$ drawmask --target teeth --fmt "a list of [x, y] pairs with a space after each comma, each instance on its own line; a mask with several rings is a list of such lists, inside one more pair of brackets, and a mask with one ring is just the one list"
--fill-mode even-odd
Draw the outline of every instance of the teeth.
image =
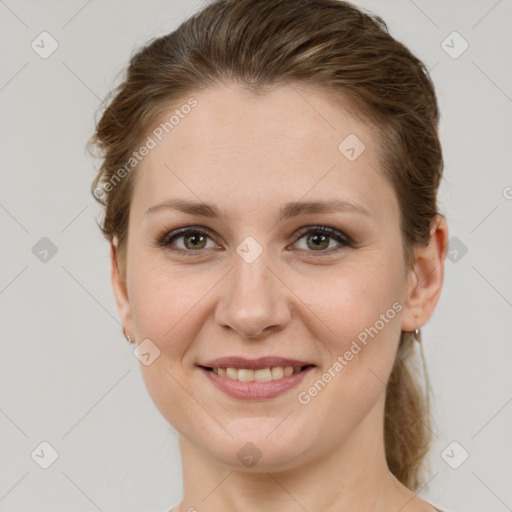
[[281, 378], [284, 376], [284, 372], [282, 367], [273, 367], [275, 368], [271, 368], [271, 376], [272, 380], [276, 380]]
[[245, 382], [250, 382], [254, 380], [254, 370], [250, 369], [238, 369], [237, 373], [238, 375], [238, 380]]
[[266, 368], [255, 370], [250, 369], [222, 368], [213, 368], [213, 372], [221, 376], [234, 380], [238, 380], [244, 382], [267, 382], [273, 380], [277, 380], [282, 378], [291, 376], [292, 374], [300, 372], [301, 368], [300, 366], [294, 367], [289, 366], [285, 367], [278, 367]]
[[258, 382], [264, 382], [271, 381], [272, 379], [271, 369], [270, 368], [267, 368], [263, 369], [259, 369], [254, 371], [254, 380]]
[[238, 370], [234, 368], [227, 368], [226, 371], [226, 377], [234, 380], [238, 380]]
[[285, 377], [291, 376], [294, 372], [294, 368], [292, 367], [284, 367], [283, 372]]

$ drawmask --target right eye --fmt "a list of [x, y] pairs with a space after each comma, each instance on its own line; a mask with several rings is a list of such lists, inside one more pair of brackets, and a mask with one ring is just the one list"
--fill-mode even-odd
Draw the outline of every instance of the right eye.
[[[211, 239], [210, 234], [202, 229], [194, 228], [182, 228], [177, 230], [169, 232], [165, 232], [162, 236], [158, 236], [156, 241], [158, 246], [163, 247], [171, 251], [182, 254], [189, 255], [200, 252], [204, 250], [219, 247], [211, 240], [211, 244], [208, 248], [208, 239]], [[175, 241], [181, 241], [182, 247], [179, 246]]]

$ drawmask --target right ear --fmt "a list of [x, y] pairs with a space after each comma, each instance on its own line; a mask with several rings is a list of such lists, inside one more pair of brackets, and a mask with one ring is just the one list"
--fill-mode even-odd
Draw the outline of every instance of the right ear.
[[122, 325], [133, 340], [135, 340], [135, 335], [130, 303], [128, 297], [126, 281], [126, 264], [120, 264], [119, 258], [118, 241], [117, 236], [114, 237], [110, 244], [111, 276], [111, 281], [116, 302], [120, 318]]

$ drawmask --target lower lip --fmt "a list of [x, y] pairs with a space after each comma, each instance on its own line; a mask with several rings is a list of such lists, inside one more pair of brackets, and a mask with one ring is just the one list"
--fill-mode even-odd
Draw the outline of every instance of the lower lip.
[[265, 382], [244, 382], [227, 378], [219, 375], [202, 367], [198, 367], [216, 387], [231, 397], [248, 400], [257, 400], [273, 398], [297, 386], [314, 367], [310, 366], [301, 371], [288, 377]]

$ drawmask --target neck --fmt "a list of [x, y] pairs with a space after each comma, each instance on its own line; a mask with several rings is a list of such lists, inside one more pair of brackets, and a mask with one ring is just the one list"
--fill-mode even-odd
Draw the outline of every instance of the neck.
[[224, 465], [180, 436], [180, 443], [183, 471], [184, 495], [178, 512], [208, 509], [209, 512], [224, 512], [228, 510], [243, 510], [247, 512], [258, 512], [266, 510], [279, 510], [283, 512], [295, 512], [299, 510], [321, 510], [325, 512], [352, 512], [356, 510], [370, 510], [374, 512], [385, 512], [394, 508], [398, 510], [405, 506], [404, 511], [421, 510], [410, 505], [413, 499], [417, 506], [419, 500], [390, 473], [385, 456], [382, 421], [376, 420], [383, 417], [384, 393], [377, 405], [352, 433], [331, 450], [290, 469], [277, 471], [262, 467], [242, 470]]

